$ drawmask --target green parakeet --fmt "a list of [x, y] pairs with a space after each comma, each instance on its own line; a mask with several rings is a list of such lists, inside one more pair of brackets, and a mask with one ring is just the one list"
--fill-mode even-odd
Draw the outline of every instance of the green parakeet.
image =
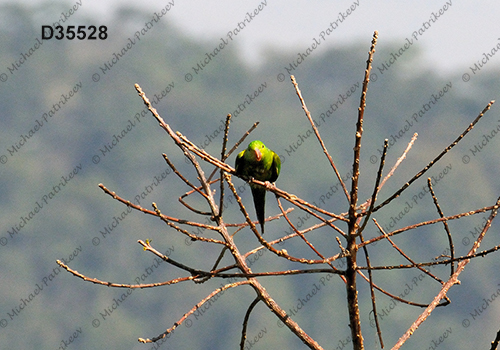
[[[262, 181], [275, 182], [279, 175], [281, 166], [281, 162], [280, 158], [276, 153], [269, 149], [259, 140], [255, 140], [250, 143], [247, 149], [239, 153], [236, 159], [235, 166], [237, 175]], [[264, 234], [265, 210], [265, 202], [266, 190], [262, 186], [250, 184], [257, 216], [259, 222], [261, 226], [262, 235]]]

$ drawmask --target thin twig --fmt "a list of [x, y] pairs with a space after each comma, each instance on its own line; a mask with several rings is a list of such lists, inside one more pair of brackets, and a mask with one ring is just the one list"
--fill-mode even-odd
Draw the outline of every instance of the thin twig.
[[[162, 153], [163, 157], [167, 163], [176, 175], [182, 180], [190, 187], [194, 190], [191, 191], [191, 193], [196, 192], [203, 196], [205, 199], [209, 199], [207, 195], [201, 191], [201, 186], [197, 187], [194, 185], [181, 174], [176, 168], [165, 153]], [[178, 200], [187, 208], [195, 213], [202, 215], [211, 215], [211, 213], [207, 212], [203, 212], [192, 207], [183, 200], [183, 198], [187, 196], [185, 193], [184, 195], [180, 196]]]
[[244, 344], [247, 337], [247, 331], [248, 321], [251, 313], [256, 305], [261, 301], [261, 297], [256, 297], [252, 303], [250, 304], [248, 309], [245, 315], [243, 323], [241, 340], [240, 343], [240, 350], [244, 350]]
[[217, 227], [204, 224], [168, 216], [162, 214], [160, 215], [154, 211], [146, 209], [139, 205], [134, 204], [130, 201], [126, 200], [119, 196], [114, 192], [106, 188], [103, 184], [97, 185], [106, 193], [118, 201], [130, 207], [146, 214], [154, 216], [158, 216], [166, 220], [188, 225], [202, 228], [217, 231]]
[[178, 131], [177, 130], [176, 134], [181, 141], [182, 145], [205, 161], [210, 163], [229, 173], [235, 174], [235, 169], [222, 161], [206, 152], [206, 151], [199, 148], [193, 143]]
[[[373, 287], [382, 293], [393, 299], [409, 305], [411, 306], [415, 306], [424, 308], [428, 306], [429, 304], [416, 303], [416, 302], [409, 301], [404, 299], [385, 290], [377, 285], [377, 284], [373, 283]], [[358, 273], [365, 281], [369, 282], [369, 278], [367, 277], [358, 269]], [[449, 304], [451, 302], [447, 301], [446, 301], [441, 304], [437, 305], [440, 306], [444, 306]]]
[[75, 276], [82, 279], [82, 280], [96, 284], [103, 285], [108, 287], [133, 289], [140, 288], [149, 288], [167, 285], [175, 284], [192, 280], [198, 276], [195, 276], [182, 277], [163, 282], [156, 283], [142, 284], [123, 284], [104, 281], [94, 278], [88, 277], [82, 274], [77, 271], [70, 268], [58, 259], [57, 264]]
[[[392, 350], [398, 350], [406, 341], [426, 319], [436, 307], [440, 300], [444, 298], [450, 288], [455, 284], [459, 283], [458, 277], [465, 267], [470, 262], [469, 258], [458, 263], [456, 271], [443, 286], [441, 290], [429, 306], [417, 319], [406, 332], [398, 341]], [[483, 229], [467, 255], [469, 256], [475, 253], [486, 233], [489, 229], [494, 218], [496, 217], [500, 203], [500, 197], [496, 201], [495, 209], [491, 213]]]
[[[382, 350], [384, 348], [383, 337], [382, 339], [382, 334], [378, 318], [374, 288], [374, 284], [373, 280], [372, 271], [373, 270], [369, 269], [368, 272], [371, 299], [372, 303], [372, 309], [374, 317], [376, 328]], [[364, 245], [363, 248], [367, 265], [369, 268], [371, 265], [368, 250], [366, 245]], [[363, 236], [361, 231], [359, 235], [361, 242], [363, 242]], [[373, 196], [372, 199], [374, 200]]]
[[[446, 217], [434, 219], [433, 220], [425, 221], [398, 229], [391, 232], [386, 233], [387, 236], [393, 236], [401, 233], [407, 231], [423, 226], [435, 224], [440, 222], [460, 219], [460, 218], [485, 212], [490, 211], [495, 209], [496, 205], [481, 208], [467, 212], [462, 213]], [[368, 240], [360, 244], [360, 246], [371, 244], [380, 240], [385, 239], [385, 235], [381, 235]]]
[[306, 105], [294, 76], [291, 74], [291, 80], [297, 94], [301, 103], [303, 109], [307, 117], [318, 140], [323, 151], [334, 171], [343, 189], [347, 199], [349, 202], [350, 197], [347, 189], [337, 168], [334, 163], [332, 158], [329, 153], [322, 139], [316, 126]]
[[393, 247], [394, 248], [407, 260], [411, 263], [413, 264], [420, 270], [424, 273], [428, 275], [442, 284], [444, 284], [444, 282], [436, 276], [420, 266], [414, 261], [402, 250], [396, 245], [392, 239], [388, 236], [380, 225], [376, 220], [377, 219], [372, 219], [379, 230], [385, 237]]
[[406, 157], [408, 153], [412, 147], [418, 136], [418, 133], [414, 133], [414, 134], [411, 139], [406, 148], [402, 154], [398, 159], [395, 164], [384, 178], [380, 186], [380, 188], [382, 188], [388, 179], [393, 175], [395, 171]]
[[145, 251], [149, 251], [159, 257], [166, 262], [171, 264], [179, 268], [188, 272], [192, 275], [205, 275], [208, 273], [207, 272], [197, 269], [192, 268], [184, 264], [180, 263], [173, 259], [160, 252], [151, 246], [149, 241], [143, 242], [145, 241], [139, 240], [138, 239], [138, 243], [143, 246]]
[[[211, 278], [241, 278], [264, 277], [273, 277], [282, 276], [280, 277], [308, 274], [317, 274], [321, 273], [330, 274], [335, 274], [341, 277], [343, 276], [343, 271], [338, 270], [334, 271], [330, 268], [302, 269], [301, 270], [295, 269], [276, 271], [261, 272], [241, 273], [219, 272], [222, 271], [226, 271], [231, 269], [236, 268], [236, 265], [231, 265], [220, 269], [208, 272], [204, 272], [202, 275], [194, 276], [194, 278], [198, 278], [207, 276]], [[425, 307], [426, 305], [422, 305]]]
[[496, 350], [500, 341], [500, 329], [497, 333], [495, 340], [493, 341], [491, 346], [490, 350]]
[[[225, 128], [224, 133], [222, 146], [221, 153], [221, 161], [224, 161], [226, 158], [226, 149], [228, 138], [229, 127], [231, 116], [231, 114], [228, 114], [226, 118]], [[219, 216], [222, 216], [223, 209], [224, 207], [223, 203], [224, 199], [224, 188], [223, 175], [223, 171], [221, 168], [220, 173], [220, 189], [219, 208], [220, 208], [219, 212]]]
[[389, 203], [396, 198], [407, 188], [415, 181], [428, 171], [429, 169], [464, 138], [466, 134], [470, 132], [476, 124], [491, 107], [495, 101], [491, 100], [483, 110], [470, 125], [466, 128], [464, 132], [458, 136], [458, 138], [447, 147], [436, 157], [429, 163], [419, 172], [391, 196], [378, 206], [374, 208], [374, 212], [378, 210]]
[[405, 269], [410, 269], [418, 267], [430, 266], [443, 265], [447, 265], [456, 262], [460, 262], [465, 260], [469, 260], [474, 258], [483, 257], [489, 254], [500, 250], [500, 245], [491, 248], [474, 254], [457, 257], [451, 258], [444, 260], [438, 260], [429, 262], [417, 263], [405, 265], [394, 265], [372, 266], [369, 268], [366, 266], [359, 266], [358, 269], [361, 270], [369, 270], [367, 269], [376, 270], [382, 270]]
[[359, 229], [359, 231], [361, 234], [364, 230], [373, 211], [378, 192], [380, 191], [380, 182], [387, 152], [388, 146], [388, 139], [385, 139], [383, 148], [383, 152], [381, 158], [379, 167], [376, 178], [374, 189], [372, 196], [370, 200], [370, 205], [363, 223]]
[[192, 314], [204, 304], [213, 297], [219, 293], [228, 289], [236, 287], [247, 284], [250, 284], [250, 281], [241, 281], [225, 285], [222, 287], [215, 290], [202, 300], [198, 303], [188, 312], [181, 317], [172, 327], [168, 329], [163, 333], [154, 338], [150, 339], [139, 338], [138, 341], [142, 343], [150, 343], [155, 342], [166, 337], [170, 333], [173, 331], [180, 325]]
[[[454, 258], [455, 257], [454, 246], [452, 236], [447, 221], [443, 221], [444, 228], [446, 232], [448, 238], [450, 251], [450, 258]], [[428, 178], [428, 186], [433, 199], [433, 201], [440, 216], [441, 218], [445, 217], [440, 207], [436, 196], [432, 187], [431, 178]], [[450, 276], [454, 274], [455, 264], [451, 262], [450, 267], [451, 269]]]
[[[297, 230], [297, 228], [293, 225], [288, 217], [285, 212], [278, 197], [277, 198], [278, 205], [285, 218], [285, 219], [290, 226], [302, 239], [321, 259], [326, 260], [326, 259], [307, 239], [301, 232]], [[337, 270], [337, 268], [333, 265], [331, 261], [329, 261], [328, 264], [333, 270]]]
[[[249, 226], [247, 222], [243, 222], [241, 223], [229, 223], [225, 225], [228, 227], [236, 227], [240, 228], [237, 230], [240, 230], [245, 227]], [[265, 222], [267, 222], [279, 219], [284, 215], [281, 213], [265, 218]], [[285, 211], [287, 214], [289, 213], [295, 209], [296, 208], [289, 208]], [[259, 224], [258, 220], [256, 220], [252, 222], [256, 225]], [[234, 237], [234, 234], [236, 231], [233, 234]]]
[[164, 159], [176, 175], [190, 187], [195, 191], [201, 195], [206, 199], [208, 198], [207, 194], [203, 193], [200, 189], [200, 188], [195, 186], [178, 171], [174, 164], [173, 164], [165, 153], [162, 154], [162, 155]]
[[[190, 232], [179, 227], [172, 222], [168, 220], [166, 216], [162, 214], [160, 210], [155, 202], [153, 202], [152, 205], [156, 213], [157, 213], [161, 220], [165, 222], [165, 223], [179, 232], [182, 233], [187, 236], [193, 241], [200, 241], [210, 243], [214, 243], [223, 245], [227, 247], [229, 247], [227, 243], [219, 240], [205, 237], [196, 235], [191, 233]], [[216, 228], [215, 231], [217, 231]]]
[[[225, 253], [229, 248], [226, 245], [221, 251], [219, 254], [219, 255], [212, 267], [210, 271], [212, 272], [217, 269], [217, 268]], [[204, 276], [201, 278], [200, 278], [193, 281], [198, 284], [204, 283], [213, 277], [215, 277], [215, 273], [214, 276]], [[236, 265], [232, 265], [233, 268], [237, 267]], [[219, 277], [221, 276], [216, 276]]]

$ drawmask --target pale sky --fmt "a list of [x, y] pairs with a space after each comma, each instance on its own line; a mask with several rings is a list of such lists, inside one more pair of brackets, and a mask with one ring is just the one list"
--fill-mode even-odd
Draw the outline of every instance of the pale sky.
[[[194, 37], [198, 40], [219, 40], [246, 18], [246, 13], [255, 11], [260, 4], [262, 9], [237, 36], [237, 46], [243, 49], [242, 54], [248, 62], [259, 63], [261, 50], [264, 45], [300, 52], [304, 50], [329, 27], [331, 22], [339, 19], [352, 6], [354, 10], [323, 43], [322, 48], [332, 47], [357, 42], [368, 43], [374, 30], [379, 30], [379, 47], [390, 42], [400, 47], [417, 31], [424, 29], [412, 46], [423, 52], [424, 64], [439, 72], [446, 73], [452, 70], [465, 71], [500, 43], [500, 28], [497, 21], [500, 16], [500, 6], [499, 2], [484, 0], [469, 2], [452, 0], [442, 1], [425, 0], [416, 2], [404, 1], [376, 1], [356, 0], [328, 1], [324, 0], [302, 1], [269, 0], [265, 1], [240, 1], [236, 2], [227, 0], [205, 2], [174, 0], [172, 8], [162, 20], [171, 21], [185, 33]], [[77, 25], [79, 15], [91, 13], [99, 14], [103, 22], [109, 21], [113, 11], [118, 5], [128, 4], [153, 14], [164, 8], [171, 0], [132, 1], [114, 0], [107, 1], [93, 0], [71, 0], [67, 2], [68, 8], [78, 1], [81, 5], [71, 20]], [[500, 55], [491, 58], [488, 63], [489, 67], [500, 64]], [[33, 4], [41, 1], [25, 1], [17, 1], [17, 3]], [[425, 30], [424, 22], [428, 22], [432, 25]], [[0, 0], [1, 4], [12, 1]]]

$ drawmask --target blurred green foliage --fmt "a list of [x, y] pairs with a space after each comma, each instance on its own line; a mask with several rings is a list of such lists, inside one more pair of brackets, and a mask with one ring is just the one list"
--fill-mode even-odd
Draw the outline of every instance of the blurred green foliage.
[[[183, 34], [168, 22], [168, 14], [126, 51], [108, 71], [102, 67], [126, 46], [151, 15], [126, 8], [118, 9], [107, 26], [109, 35], [107, 41], [45, 41], [17, 69], [9, 70], [36, 42], [42, 24], [71, 5], [54, 3], [31, 7], [4, 5], [0, 10], [0, 69], [9, 79], [1, 84], [1, 150], [8, 160], [0, 169], [2, 233], [8, 244], [1, 247], [0, 262], [3, 267], [0, 318], [8, 321], [0, 336], [3, 349], [55, 349], [81, 328], [71, 348], [153, 348], [135, 343], [138, 337], [153, 337], [167, 329], [202, 298], [226, 281], [212, 280], [202, 285], [185, 284], [155, 289], [135, 290], [108, 316], [102, 317], [126, 291], [88, 284], [56, 268], [55, 259], [73, 259], [68, 265], [88, 276], [119, 283], [158, 282], [186, 274], [163, 263], [153, 269], [155, 258], [142, 250], [136, 240], [149, 238], [160, 251], [169, 251], [175, 259], [207, 270], [219, 251], [213, 247], [196, 243], [187, 246], [185, 239], [155, 219], [127, 210], [96, 187], [100, 182], [122, 196], [149, 208], [154, 200], [167, 215], [206, 221], [182, 208], [176, 199], [188, 189], [170, 172], [163, 182], [154, 181], [168, 169], [160, 154], [166, 152], [180, 170], [195, 183], [195, 175], [182, 156], [146, 110], [133, 85], [138, 82], [151, 100], [171, 85], [169, 93], [154, 106], [167, 122], [213, 155], [220, 155], [222, 133], [218, 131], [227, 114], [240, 110], [230, 123], [230, 143], [235, 143], [256, 120], [261, 124], [249, 139], [260, 139], [282, 156], [283, 167], [277, 186], [338, 213], [348, 211], [342, 191], [332, 190], [336, 180], [309, 126], [285, 69], [298, 54], [266, 48], [264, 64], [256, 67], [245, 64], [236, 45], [229, 45], [196, 75], [194, 68], [219, 42], [200, 42]], [[384, 138], [398, 140], [390, 148], [385, 174], [402, 152], [415, 131], [420, 135], [408, 158], [385, 187], [378, 199], [385, 199], [457, 137], [499, 90], [498, 71], [486, 70], [466, 83], [461, 79], [468, 66], [448, 77], [419, 64], [419, 52], [414, 48], [382, 75], [376, 68], [395, 48], [379, 39], [365, 116], [360, 189], [360, 198], [370, 197]], [[293, 72], [319, 130], [342, 175], [349, 179], [356, 117], [370, 37], [366, 42], [314, 52]], [[493, 204], [499, 193], [498, 139], [491, 137], [480, 153], [471, 151], [500, 125], [496, 106], [467, 138], [429, 172], [429, 176], [438, 176], [448, 164], [452, 169], [435, 188], [446, 215]], [[262, 280], [272, 296], [325, 348], [333, 349], [349, 336], [344, 288], [339, 278], [326, 279], [322, 274]], [[163, 348], [221, 349], [237, 347], [245, 309], [254, 297], [249, 287], [226, 291], [206, 312], [190, 317], [192, 327], [180, 326]], [[457, 301], [445, 310], [438, 310], [416, 334], [413, 348], [425, 348], [449, 327], [454, 330], [445, 348], [456, 348], [468, 343], [460, 322], [497, 289], [495, 255], [465, 270], [461, 285], [452, 290]], [[304, 348], [286, 329], [277, 326], [277, 319], [260, 304], [251, 317], [248, 338], [264, 334], [255, 348]], [[385, 226], [409, 203], [415, 204], [397, 227], [436, 217], [430, 197], [418, 198], [426, 181], [422, 179], [375, 217]], [[432, 259], [448, 247], [443, 228], [435, 225], [396, 239], [416, 260]], [[386, 344], [393, 344], [421, 310], [400, 305], [382, 323]], [[399, 295], [420, 273], [415, 271], [375, 272], [375, 282]], [[15, 152], [9, 153], [52, 107], [79, 82], [82, 88]], [[478, 216], [450, 225], [455, 229], [457, 254], [462, 255], [471, 247], [462, 243], [484, 219]], [[301, 268], [265, 254], [251, 267], [255, 271]], [[403, 262], [384, 242], [371, 249], [375, 265]], [[310, 239], [328, 255], [339, 250], [331, 231], [321, 230]], [[360, 282], [365, 338], [372, 346], [374, 330], [369, 326], [369, 303], [367, 286]], [[425, 277], [431, 288], [418, 284], [409, 299], [428, 303], [440, 285]], [[412, 119], [448, 82], [453, 87], [416, 121]], [[46, 203], [42, 202], [59, 182], [79, 165], [82, 170]], [[35, 207], [38, 201], [44, 207], [15, 235], [8, 234]], [[242, 251], [256, 246], [257, 241], [247, 231], [238, 233]], [[269, 223], [269, 237], [278, 237], [288, 229], [284, 222]], [[44, 288], [15, 316], [11, 310], [37, 289], [37, 284]], [[289, 253], [311, 255], [297, 240], [284, 245]], [[225, 216], [228, 221], [241, 221], [236, 205], [229, 204]], [[298, 312], [292, 311], [314, 288], [319, 293]], [[101, 24], [98, 18], [77, 17], [68, 24]], [[293, 220], [310, 225], [314, 220], [295, 210]], [[268, 199], [268, 214], [279, 212], [273, 200]], [[253, 215], [249, 190], [241, 194]], [[481, 336], [491, 341], [495, 324]], [[382, 296], [379, 300], [381, 310], [391, 302]], [[449, 268], [440, 267], [435, 269], [445, 278]], [[247, 96], [264, 86], [263, 91], [252, 99]], [[243, 182], [235, 178], [235, 185], [248, 189]], [[371, 226], [366, 236], [379, 234]], [[287, 78], [281, 83], [277, 78], [281, 72]], [[186, 81], [186, 73], [194, 75], [191, 82]], [[488, 325], [486, 316], [477, 322]], [[192, 198], [193, 203], [204, 206], [200, 200]], [[100, 81], [91, 80], [97, 72]]]

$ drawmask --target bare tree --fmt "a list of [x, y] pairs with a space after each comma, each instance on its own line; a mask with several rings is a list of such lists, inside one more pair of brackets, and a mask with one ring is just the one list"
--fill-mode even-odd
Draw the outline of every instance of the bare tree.
[[[255, 299], [250, 302], [243, 320], [240, 348], [244, 348], [249, 317], [257, 304], [262, 302], [298, 337], [311, 349], [324, 349], [303, 330], [268, 293], [260, 281], [265, 277], [305, 274], [336, 274], [346, 286], [350, 329], [353, 349], [364, 349], [358, 301], [357, 280], [359, 276], [370, 285], [372, 309], [380, 344], [384, 347], [377, 314], [375, 290], [408, 305], [426, 308], [392, 348], [398, 350], [435, 308], [450, 303], [446, 293], [458, 280], [459, 275], [472, 258], [484, 256], [497, 250], [500, 246], [478, 252], [479, 247], [497, 213], [500, 202], [500, 196], [495, 204], [461, 213], [445, 216], [441, 208], [429, 177], [428, 185], [437, 213], [437, 218], [386, 232], [373, 216], [398, 197], [463, 139], [490, 108], [495, 101], [489, 102], [483, 110], [457, 138], [400, 188], [385, 200], [377, 205], [378, 193], [410, 151], [416, 138], [415, 134], [402, 155], [387, 174], [383, 176], [388, 144], [386, 139], [371, 197], [360, 204], [358, 197], [358, 183], [360, 172], [360, 155], [365, 107], [370, 75], [378, 35], [375, 31], [368, 55], [357, 119], [350, 191], [341, 177], [309, 112], [295, 78], [291, 76], [292, 83], [321, 148], [342, 187], [348, 206], [344, 213], [337, 214], [312, 204], [268, 182], [246, 179], [249, 183], [262, 186], [275, 195], [281, 214], [265, 219], [269, 220], [284, 219], [292, 229], [292, 233], [271, 241], [264, 239], [251, 219], [232, 181], [232, 175], [236, 175], [234, 168], [225, 162], [228, 158], [254, 129], [258, 123], [254, 124], [228, 152], [227, 147], [231, 115], [227, 116], [220, 158], [214, 157], [198, 147], [179, 132], [172, 129], [155, 110], [138, 84], [134, 86], [153, 116], [190, 162], [200, 183], [195, 185], [179, 172], [167, 155], [162, 155], [173, 172], [191, 189], [179, 198], [180, 202], [194, 213], [211, 218], [212, 225], [164, 215], [154, 202], [152, 211], [121, 197], [100, 184], [100, 188], [119, 202], [143, 213], [157, 217], [179, 233], [192, 240], [220, 247], [221, 253], [215, 261], [207, 261], [207, 266], [214, 266], [209, 270], [202, 270], [168, 257], [152, 246], [150, 240], [138, 241], [145, 249], [168, 263], [186, 272], [184, 276], [160, 283], [130, 285], [107, 282], [88, 277], [70, 268], [58, 260], [59, 265], [74, 275], [92, 283], [119, 288], [151, 288], [191, 281], [199, 285], [211, 278], [230, 279], [235, 281], [211, 291], [164, 332], [150, 339], [138, 339], [144, 343], [154, 342], [165, 337], [214, 296], [228, 289], [248, 285], [256, 292]], [[376, 270], [390, 270], [395, 269], [418, 269], [441, 284], [441, 290], [429, 304], [419, 304], [392, 294], [375, 283], [372, 272]], [[422, 227], [439, 223], [443, 224], [448, 240], [450, 254], [430, 261], [418, 262], [397, 246], [391, 237]], [[489, 213], [489, 217], [469, 252], [464, 256], [456, 256], [452, 234], [447, 222], [480, 213]], [[262, 250], [267, 250], [276, 257], [304, 265], [304, 269], [294, 269], [254, 273], [245, 259]], [[405, 265], [372, 266], [367, 247], [381, 240], [389, 242], [397, 254], [401, 255], [409, 262]], [[336, 255], [326, 256], [308, 240], [307, 236], [321, 227], [331, 228], [336, 236], [338, 246]], [[223, 210], [227, 187], [236, 200], [245, 221], [238, 223], [227, 223], [223, 217]], [[301, 239], [316, 257], [315, 259], [291, 255], [284, 249], [276, 249], [277, 244], [290, 239]], [[243, 254], [233, 239], [236, 232], [248, 227], [261, 244], [257, 247]], [[320, 221], [306, 228], [298, 229], [289, 218], [289, 213], [297, 208]], [[194, 194], [200, 195], [208, 203], [209, 212], [194, 208], [183, 199]], [[450, 272], [447, 280], [441, 280], [426, 268], [435, 265], [450, 265]], [[379, 231], [379, 236], [365, 240], [363, 233], [371, 221]], [[211, 238], [206, 234], [193, 234], [185, 228], [202, 228], [204, 232], [216, 232], [219, 238]], [[332, 262], [344, 258], [346, 268], [342, 270], [335, 267]], [[225, 253], [232, 257], [232, 263], [219, 267]], [[210, 176], [206, 177], [202, 164], [215, 167]], [[367, 266], [359, 266], [358, 253], [362, 253]], [[281, 201], [287, 202], [293, 206], [285, 211]], [[348, 226], [346, 231], [339, 227], [342, 223]], [[491, 348], [496, 349], [499, 336]]]

